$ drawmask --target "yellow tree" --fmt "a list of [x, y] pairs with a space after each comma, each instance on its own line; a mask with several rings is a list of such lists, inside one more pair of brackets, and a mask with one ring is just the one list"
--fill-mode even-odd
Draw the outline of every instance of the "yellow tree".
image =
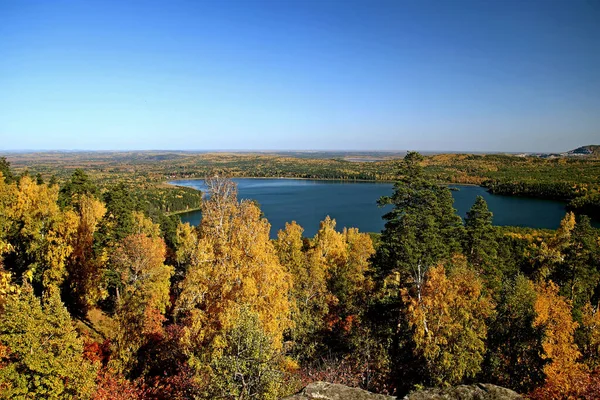
[[180, 269], [183, 273], [191, 265], [197, 263], [196, 254], [198, 247], [198, 237], [194, 228], [188, 223], [181, 223], [177, 225], [176, 238], [176, 259]]
[[375, 252], [371, 237], [365, 233], [360, 233], [357, 228], [347, 228], [343, 232], [347, 248], [347, 260], [346, 265], [336, 271], [337, 279], [343, 282], [345, 296], [352, 302], [355, 309], [353, 312], [358, 312], [358, 308], [362, 307], [366, 298], [373, 288], [373, 282], [367, 278], [367, 273], [370, 267], [370, 258]]
[[51, 290], [41, 302], [34, 294], [30, 286], [26, 284], [19, 290], [14, 290], [2, 300], [0, 295], [1, 308], [0, 313], [0, 399], [90, 399], [95, 391], [95, 379], [97, 367], [83, 357], [83, 343], [77, 332], [67, 311], [61, 301], [57, 292]]
[[537, 272], [540, 278], [545, 279], [552, 273], [556, 265], [563, 261], [564, 257], [563, 253], [564, 249], [568, 247], [571, 241], [571, 236], [576, 224], [575, 214], [569, 211], [562, 220], [559, 227], [553, 236], [540, 243], [536, 243], [531, 246], [532, 252], [532, 259], [539, 264], [539, 269]]
[[367, 279], [365, 274], [369, 266], [369, 258], [374, 252], [372, 241], [367, 234], [361, 233], [355, 228], [345, 229], [341, 232], [335, 231], [336, 221], [328, 216], [322, 223], [313, 241], [314, 250], [325, 260], [327, 271], [327, 283], [330, 294], [329, 298], [330, 314], [328, 318], [330, 326], [336, 326], [346, 332], [350, 331], [354, 322], [358, 319], [358, 315], [363, 301], [371, 289], [371, 282]]
[[329, 310], [326, 299], [328, 294], [327, 285], [327, 264], [321, 253], [313, 248], [305, 250], [302, 236], [303, 228], [295, 222], [286, 223], [285, 229], [279, 231], [275, 247], [281, 263], [290, 275], [292, 280], [290, 295], [292, 310], [292, 319], [294, 323], [291, 335], [295, 343], [295, 352], [300, 356], [310, 357], [317, 351], [316, 347], [320, 340], [313, 335], [323, 329], [325, 318]]
[[261, 215], [260, 209], [250, 201], [238, 202], [235, 184], [229, 180], [216, 178], [207, 181], [211, 197], [202, 204], [202, 220], [193, 256], [188, 258], [190, 265], [180, 286], [181, 292], [177, 302], [177, 314], [185, 319], [186, 331], [186, 347], [193, 353], [205, 345], [218, 354], [225, 344], [223, 333], [232, 327], [241, 304], [247, 306], [250, 311], [256, 313], [264, 330], [272, 339], [275, 347], [281, 346], [282, 332], [290, 326], [290, 305], [288, 294], [291, 284], [289, 275], [280, 264], [273, 245], [269, 238], [270, 224]]
[[543, 329], [543, 336], [542, 345], [544, 353], [543, 358], [548, 359], [548, 364], [543, 368], [546, 376], [545, 392], [555, 398], [577, 397], [577, 392], [585, 388], [581, 385], [586, 376], [586, 367], [578, 361], [581, 355], [574, 341], [574, 336], [578, 323], [573, 321], [571, 313], [572, 309], [571, 302], [559, 295], [559, 287], [551, 281], [547, 283], [541, 283], [536, 286], [537, 297], [534, 306], [536, 316], [533, 325]]
[[144, 344], [149, 335], [162, 331], [163, 315], [169, 302], [170, 278], [173, 272], [173, 268], [164, 264], [166, 249], [164, 241], [159, 237], [150, 237], [140, 233], [125, 237], [117, 246], [112, 256], [112, 263], [119, 275], [123, 292], [117, 291], [117, 301], [116, 320], [118, 327], [114, 339], [116, 352], [121, 363], [120, 368], [127, 368], [134, 365], [136, 351]]
[[101, 257], [96, 257], [94, 253], [94, 235], [97, 230], [100, 221], [106, 212], [106, 208], [102, 202], [91, 196], [83, 194], [77, 196], [76, 205], [78, 217], [77, 231], [73, 238], [72, 245], [73, 250], [68, 260], [67, 269], [70, 294], [76, 310], [83, 314], [100, 299], [105, 296], [102, 289], [102, 273], [103, 261]]
[[34, 282], [41, 285], [45, 290], [58, 290], [66, 275], [66, 261], [72, 250], [72, 239], [76, 232], [78, 224], [78, 216], [71, 210], [61, 211], [57, 205], [58, 193], [58, 188], [36, 183], [28, 176], [22, 176], [16, 188], [10, 212], [13, 235], [10, 239], [12, 268], [19, 274], [29, 273], [34, 276]]
[[485, 319], [493, 313], [493, 307], [490, 298], [483, 293], [483, 284], [474, 272], [466, 267], [466, 260], [462, 257], [454, 260], [456, 264], [449, 275], [442, 264], [430, 269], [426, 275], [426, 280], [421, 290], [412, 292], [407, 289], [402, 289], [402, 298], [407, 305], [406, 314], [409, 325], [413, 330], [412, 336], [415, 346], [415, 352], [426, 360], [430, 383], [437, 385], [451, 385], [459, 383], [466, 377], [473, 377], [480, 371], [485, 351], [485, 342], [487, 335]]

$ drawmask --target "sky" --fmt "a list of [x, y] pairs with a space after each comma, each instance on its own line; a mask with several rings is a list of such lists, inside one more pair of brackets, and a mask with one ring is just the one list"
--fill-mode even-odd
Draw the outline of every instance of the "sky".
[[513, 151], [558, 152], [589, 144], [600, 144], [600, 0], [441, 0], [362, 0], [260, 0], [188, 1], [0, 0], [0, 150], [159, 150], [346, 150]]

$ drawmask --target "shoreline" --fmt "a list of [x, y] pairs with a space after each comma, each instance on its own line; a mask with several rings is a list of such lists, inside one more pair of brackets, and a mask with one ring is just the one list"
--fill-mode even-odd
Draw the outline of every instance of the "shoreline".
[[[331, 178], [312, 178], [290, 177], [260, 177], [236, 176], [227, 178], [232, 179], [254, 179], [277, 180], [302, 180], [325, 181], [332, 181], [352, 183], [372, 183], [393, 184], [397, 182], [397, 180], [378, 180], [356, 179], [351, 180], [347, 179]], [[199, 180], [204, 180], [207, 178], [177, 178], [167, 181], [162, 182], [172, 186], [178, 186], [190, 188], [190, 186], [179, 185], [170, 182]], [[465, 183], [444, 182], [438, 184], [448, 186], [452, 185], [461, 186], [474, 186], [483, 187], [481, 184]]]
[[[250, 179], [289, 180], [305, 180], [326, 181], [353, 182], [376, 183], [395, 183], [395, 180], [376, 180], [358, 179], [354, 179], [326, 178], [313, 178], [291, 177], [267, 177], [245, 176], [236, 176], [234, 177], [226, 177], [229, 179]], [[169, 180], [174, 182], [177, 181], [200, 180], [204, 180], [207, 178], [177, 178]], [[170, 184], [168, 180], [164, 183]]]
[[183, 210], [166, 213], [167, 216], [171, 216], [175, 215], [184, 214], [190, 212], [201, 211], [201, 207], [196, 207], [198, 208], [187, 209], [189, 210]]

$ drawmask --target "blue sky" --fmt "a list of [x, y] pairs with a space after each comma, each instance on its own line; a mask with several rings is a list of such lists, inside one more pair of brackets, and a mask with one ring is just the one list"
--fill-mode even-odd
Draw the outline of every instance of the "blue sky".
[[217, 149], [274, 150], [297, 149], [383, 150], [561, 151], [587, 144], [600, 143], [600, 0], [527, 0], [429, 1], [425, 0], [365, 1], [330, 0], [222, 1], [60, 1], [0, 0], [0, 150], [31, 149], [162, 149], [208, 150]]

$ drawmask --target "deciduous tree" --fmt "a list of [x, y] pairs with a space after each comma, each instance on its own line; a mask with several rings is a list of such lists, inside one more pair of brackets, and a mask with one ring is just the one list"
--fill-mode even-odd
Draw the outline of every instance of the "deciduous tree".
[[170, 278], [174, 269], [164, 264], [166, 247], [163, 240], [158, 237], [149, 237], [141, 233], [128, 236], [122, 240], [114, 252], [112, 263], [120, 277], [121, 289], [117, 291], [117, 301], [116, 320], [118, 327], [114, 340], [116, 353], [122, 369], [128, 370], [134, 365], [136, 352], [145, 342], [149, 335], [161, 332], [164, 319], [164, 314], [169, 301]]
[[402, 294], [407, 306], [406, 316], [413, 331], [413, 339], [416, 346], [414, 350], [426, 360], [430, 380], [428, 383], [438, 385], [454, 385], [469, 377], [473, 377], [480, 372], [484, 354], [486, 349], [485, 342], [487, 335], [486, 320], [494, 310], [491, 301], [484, 293], [482, 282], [473, 271], [467, 268], [463, 259], [463, 265], [455, 266], [448, 276], [443, 264], [429, 269], [424, 284], [420, 291], [404, 289]]
[[577, 397], [577, 392], [586, 388], [582, 384], [586, 378], [586, 370], [584, 365], [579, 362], [581, 355], [574, 341], [574, 333], [579, 324], [572, 319], [571, 312], [572, 307], [570, 301], [559, 295], [559, 287], [551, 281], [547, 283], [542, 282], [536, 286], [537, 297], [534, 305], [536, 315], [533, 325], [543, 330], [543, 338], [542, 343], [543, 357], [549, 361], [543, 369], [546, 376], [545, 387], [541, 390], [549, 396], [555, 398]]
[[95, 386], [94, 380], [97, 366], [86, 361], [82, 356], [83, 345], [75, 330], [68, 313], [56, 292], [48, 293], [42, 304], [34, 295], [30, 287], [26, 286], [19, 293], [8, 296], [0, 314], [0, 346], [6, 346], [6, 352], [0, 355], [0, 397], [8, 399], [27, 399], [36, 398], [53, 399], [90, 398], [94, 392]]
[[265, 332], [272, 338], [275, 348], [281, 346], [282, 334], [290, 325], [290, 311], [289, 292], [291, 284], [290, 277], [281, 265], [269, 236], [270, 224], [261, 215], [260, 211], [252, 202], [244, 201], [238, 203], [235, 186], [231, 181], [218, 178], [206, 181], [210, 191], [210, 198], [202, 203], [203, 216], [193, 262], [188, 268], [185, 278], [181, 284], [181, 293], [177, 301], [177, 314], [185, 320], [187, 334], [185, 346], [194, 357], [199, 356], [198, 352], [207, 346], [214, 352], [221, 352], [225, 346], [224, 333], [234, 325], [240, 306], [244, 305], [252, 312], [256, 313]]

